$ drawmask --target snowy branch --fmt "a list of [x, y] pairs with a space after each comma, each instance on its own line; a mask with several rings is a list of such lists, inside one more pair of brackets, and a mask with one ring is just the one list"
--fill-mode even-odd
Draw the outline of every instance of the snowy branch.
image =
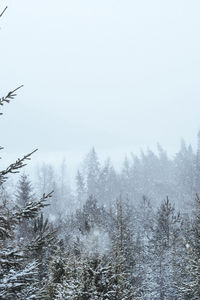
[[0, 184], [2, 184], [7, 179], [6, 175], [10, 174], [19, 173], [19, 169], [20, 169], [28, 164], [25, 163], [26, 160], [30, 160], [31, 159], [31, 155], [37, 151], [39, 149], [36, 149], [30, 153], [26, 155], [22, 158], [21, 159], [17, 159], [15, 163], [9, 164], [11, 165], [4, 170], [0, 172]]
[[53, 191], [47, 194], [43, 194], [42, 198], [38, 201], [32, 202], [30, 202], [18, 212], [16, 213], [16, 217], [18, 220], [25, 219], [30, 219], [36, 217], [39, 211], [43, 208], [50, 205], [47, 203], [46, 202], [48, 198], [52, 197]]

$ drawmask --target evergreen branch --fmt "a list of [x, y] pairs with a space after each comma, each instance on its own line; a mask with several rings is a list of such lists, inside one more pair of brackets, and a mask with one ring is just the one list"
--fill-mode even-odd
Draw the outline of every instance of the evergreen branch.
[[37, 251], [41, 249], [46, 245], [48, 245], [53, 241], [55, 240], [55, 234], [58, 232], [55, 230], [53, 231], [51, 231], [47, 233], [44, 233], [41, 237], [40, 235], [35, 238], [35, 239], [31, 241], [30, 245], [28, 245], [28, 249]]
[[6, 6], [2, 12], [1, 11], [0, 17], [2, 17], [6, 10], [7, 10], [8, 6]]
[[[16, 91], [23, 87], [23, 85], [20, 86], [13, 90], [9, 92], [8, 93], [5, 97], [0, 98], [0, 106], [2, 106], [6, 103], [9, 103], [10, 101], [10, 100], [14, 99], [17, 94], [16, 95]], [[1, 113], [0, 113], [1, 115], [3, 114]]]
[[19, 169], [20, 169], [28, 164], [25, 163], [26, 160], [30, 160], [31, 159], [31, 155], [37, 151], [39, 149], [35, 149], [35, 150], [28, 154], [23, 157], [24, 158], [19, 159], [14, 163], [13, 163], [6, 169], [0, 172], [0, 184], [1, 184], [7, 179], [6, 175], [11, 174], [19, 173]]
[[37, 216], [40, 210], [45, 207], [50, 205], [47, 203], [46, 202], [48, 198], [52, 197], [53, 191], [51, 192], [47, 194], [43, 194], [42, 198], [38, 201], [32, 202], [30, 202], [18, 212], [17, 211], [16, 215], [15, 215], [18, 220], [27, 219], [31, 219]]

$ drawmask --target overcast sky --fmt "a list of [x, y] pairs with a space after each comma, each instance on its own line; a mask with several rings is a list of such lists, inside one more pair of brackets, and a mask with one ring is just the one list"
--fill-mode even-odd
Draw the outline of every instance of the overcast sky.
[[94, 146], [101, 157], [111, 156], [117, 161], [131, 151], [137, 153], [140, 149], [149, 147], [155, 150], [157, 141], [172, 154], [178, 151], [181, 138], [195, 145], [197, 132], [200, 128], [200, 1], [170, 0], [166, 1], [132, 0], [55, 0], [9, 0], [0, 2], [1, 10], [6, 4], [10, 7], [0, 21], [0, 70], [1, 96], [21, 84], [25, 85], [14, 102], [3, 109], [4, 114], [1, 118], [1, 143], [9, 154], [26, 153], [37, 147], [40, 151], [36, 157], [54, 161], [65, 156], [66, 160], [76, 164]]

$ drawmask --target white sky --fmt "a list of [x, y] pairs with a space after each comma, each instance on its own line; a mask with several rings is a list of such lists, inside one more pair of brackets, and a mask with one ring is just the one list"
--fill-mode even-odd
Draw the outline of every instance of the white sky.
[[1, 118], [1, 143], [10, 155], [26, 153], [37, 147], [41, 150], [37, 155], [38, 159], [62, 160], [63, 156], [72, 164], [76, 164], [94, 146], [101, 157], [112, 156], [115, 161], [122, 159], [126, 153], [139, 151], [139, 149], [148, 147], [155, 149], [158, 142], [171, 153], [178, 151], [181, 137], [195, 146], [197, 132], [200, 128], [200, 17], [200, 0], [170, 0], [166, 1], [132, 0], [70, 0], [17, 0], [0, 1], [1, 10], [6, 4], [10, 7], [0, 21], [0, 87], [2, 96], [22, 83], [25, 87], [18, 93], [18, 97], [8, 106], [4, 108], [4, 114]]

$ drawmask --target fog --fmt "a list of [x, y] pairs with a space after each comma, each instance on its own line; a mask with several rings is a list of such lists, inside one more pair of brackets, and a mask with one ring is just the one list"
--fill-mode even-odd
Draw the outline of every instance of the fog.
[[197, 132], [200, 127], [199, 115], [200, 43], [198, 38], [200, 22], [198, 11], [200, 7], [199, 1], [109, 1], [69, 1], [63, 0], [21, 1], [1, 1], [1, 7], [8, 5], [9, 9], [1, 21], [0, 39], [1, 43], [0, 79], [1, 85], [1, 94], [5, 95], [8, 91], [23, 83], [24, 88], [18, 92], [16, 100], [8, 107], [1, 121], [4, 129], [0, 141], [10, 155], [26, 153], [35, 148], [40, 148], [36, 158], [56, 162], [64, 157], [74, 165], [78, 163], [94, 145], [102, 159], [110, 155], [117, 164], [130, 152], [138, 153], [140, 149], [149, 147], [154, 150], [158, 141], [171, 155], [178, 151], [181, 138], [195, 145]]

